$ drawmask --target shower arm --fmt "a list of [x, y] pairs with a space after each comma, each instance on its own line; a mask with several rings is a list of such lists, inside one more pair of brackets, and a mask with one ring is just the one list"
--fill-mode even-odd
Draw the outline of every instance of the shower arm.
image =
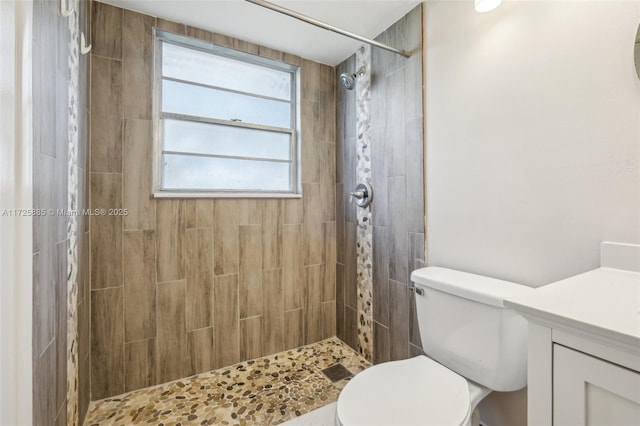
[[291, 17], [318, 27], [327, 30], [334, 32], [382, 49], [404, 56], [405, 58], [409, 58], [412, 55], [404, 50], [398, 49], [376, 41], [369, 39], [339, 28], [283, 7], [263, 0], [244, 0], [246, 1]]

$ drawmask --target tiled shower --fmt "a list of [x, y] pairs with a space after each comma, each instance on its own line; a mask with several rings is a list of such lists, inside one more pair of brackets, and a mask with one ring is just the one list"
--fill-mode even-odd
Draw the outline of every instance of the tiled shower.
[[[40, 339], [40, 357], [35, 360], [35, 423], [81, 424], [90, 402], [336, 337], [375, 363], [405, 358], [421, 351], [413, 319], [409, 272], [424, 264], [424, 216], [422, 68], [422, 9], [420, 5], [376, 38], [414, 53], [408, 60], [378, 49], [368, 50], [369, 95], [366, 121], [357, 112], [358, 87], [349, 92], [336, 82], [340, 72], [356, 72], [356, 53], [335, 68], [251, 43], [97, 2], [79, 1], [79, 27], [93, 44], [90, 55], [80, 55], [78, 118], [78, 188], [64, 180], [71, 154], [66, 150], [66, 124], [57, 121], [56, 152], [41, 148], [44, 167], [36, 167], [35, 183], [43, 198], [54, 196], [63, 208], [70, 196], [85, 208], [127, 210], [127, 215], [79, 217], [76, 286], [69, 284], [67, 221], [43, 223], [35, 235], [51, 235], [34, 255], [36, 276], [56, 277], [56, 295], [36, 293], [34, 300], [34, 335]], [[301, 67], [302, 199], [154, 199], [152, 195], [152, 93], [153, 27]], [[55, 125], [47, 111], [66, 111], [65, 69], [64, 30], [55, 2], [40, 0], [36, 20], [52, 33], [36, 35], [35, 45], [45, 54], [59, 54], [59, 79], [38, 83], [43, 102], [53, 102], [33, 128], [46, 132]], [[356, 165], [363, 141], [368, 141], [369, 166], [363, 175], [374, 188], [374, 200], [366, 215], [358, 215], [348, 196], [358, 183]], [[76, 297], [77, 358], [66, 364], [70, 351], [66, 335], [67, 299], [71, 293]], [[66, 410], [70, 403], [63, 390], [77, 389], [78, 409]], [[367, 237], [369, 261], [358, 264]], [[365, 336], [371, 349], [365, 351], [358, 335]], [[359, 318], [367, 305], [370, 321]], [[77, 373], [77, 384], [66, 382]]]
[[[94, 3], [92, 71], [91, 208], [127, 208], [127, 217], [95, 217], [92, 221], [92, 399], [100, 399], [252, 359], [335, 336], [335, 283], [334, 134], [335, 86], [332, 68], [249, 43], [100, 3]], [[302, 179], [303, 199], [153, 199], [151, 193], [152, 102], [152, 31], [154, 27], [301, 66], [302, 86], [302, 147], [304, 167]]]

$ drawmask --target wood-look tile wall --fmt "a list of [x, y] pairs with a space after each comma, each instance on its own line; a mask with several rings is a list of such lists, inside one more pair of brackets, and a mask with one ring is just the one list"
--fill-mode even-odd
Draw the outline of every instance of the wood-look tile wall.
[[[336, 262], [335, 183], [335, 83], [333, 68], [246, 42], [99, 3], [94, 3], [92, 74], [91, 208], [128, 208], [129, 214], [123, 217], [93, 217], [91, 222], [92, 378], [92, 399], [99, 399], [335, 336], [335, 266]], [[152, 28], [155, 27], [301, 66], [302, 108], [303, 199], [153, 199], [151, 194], [152, 122]]]
[[[67, 20], [59, 14], [59, 2], [48, 0], [35, 0], [33, 6], [33, 136], [34, 140], [33, 163], [33, 206], [37, 209], [67, 210], [68, 196], [75, 196], [81, 209], [89, 207], [87, 192], [87, 170], [89, 123], [89, 56], [80, 56], [80, 69], [78, 109], [79, 138], [77, 155], [79, 187], [77, 194], [69, 194], [68, 178], [69, 156], [68, 141], [69, 103], [69, 79], [68, 64], [70, 35]], [[67, 285], [68, 217], [49, 213], [45, 216], [33, 216], [33, 421], [33, 425], [67, 424]], [[89, 401], [89, 300], [85, 297], [89, 291], [89, 227], [85, 217], [78, 215], [78, 272], [77, 276], [78, 352], [78, 391], [80, 420], [84, 419]], [[86, 31], [90, 24], [90, 2], [83, 0], [79, 2], [81, 30]]]
[[[411, 270], [424, 266], [424, 221], [422, 69], [422, 7], [418, 6], [380, 35], [378, 41], [413, 52], [409, 59], [380, 49], [372, 48], [371, 85], [371, 170], [374, 195], [372, 206], [373, 232], [373, 273], [374, 363], [402, 359], [419, 352], [421, 347], [409, 285]], [[337, 336], [357, 350], [356, 207], [348, 202], [348, 195], [356, 185], [356, 116], [355, 91], [349, 91], [337, 86], [336, 178], [337, 210]], [[336, 79], [342, 72], [355, 73], [355, 54], [336, 67]]]

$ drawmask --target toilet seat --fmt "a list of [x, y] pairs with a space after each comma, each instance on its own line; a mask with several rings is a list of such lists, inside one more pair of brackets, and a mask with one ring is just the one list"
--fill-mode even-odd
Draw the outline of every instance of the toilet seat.
[[337, 422], [342, 426], [423, 425], [462, 425], [468, 417], [470, 406], [469, 386], [465, 378], [423, 355], [409, 359], [384, 363], [371, 367], [357, 375], [345, 386], [338, 399], [336, 417]]

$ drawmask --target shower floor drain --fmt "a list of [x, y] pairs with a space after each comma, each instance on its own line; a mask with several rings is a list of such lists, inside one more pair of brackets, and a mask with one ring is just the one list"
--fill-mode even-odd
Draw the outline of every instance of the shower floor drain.
[[322, 373], [332, 382], [337, 382], [345, 378], [352, 376], [352, 373], [346, 368], [341, 364], [339, 363], [322, 370]]

